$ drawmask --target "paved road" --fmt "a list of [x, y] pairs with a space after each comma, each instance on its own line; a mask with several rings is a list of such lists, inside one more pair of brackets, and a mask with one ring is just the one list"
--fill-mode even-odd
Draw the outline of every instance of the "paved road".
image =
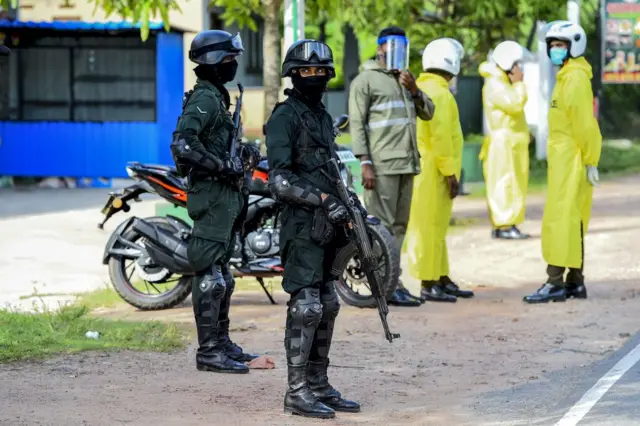
[[117, 225], [130, 215], [148, 216], [153, 214], [153, 202], [145, 201], [135, 204], [128, 214], [120, 213], [101, 230], [96, 227], [101, 218], [100, 210], [107, 198], [108, 189], [47, 189], [45, 190], [17, 191], [5, 190], [0, 191], [0, 274], [0, 306], [31, 307], [33, 301], [25, 301], [20, 298], [33, 293], [44, 294], [59, 294], [59, 297], [47, 298], [48, 302], [55, 304], [71, 299], [68, 294], [93, 290], [105, 286], [108, 280], [107, 269], [101, 262], [104, 246], [109, 235]]
[[[78, 190], [41, 190], [29, 192], [0, 191], [0, 303], [21, 303], [20, 296], [29, 295], [34, 289], [41, 293], [70, 293], [90, 290], [104, 286], [108, 280], [106, 267], [100, 263], [103, 247], [109, 234], [127, 215], [119, 214], [102, 231], [96, 228], [108, 189], [82, 189]], [[487, 393], [460, 401], [461, 411], [474, 413], [468, 424], [487, 426], [494, 425], [555, 425], [568, 413], [584, 414], [578, 425], [640, 425], [640, 405], [638, 401], [640, 366], [628, 360], [628, 368], [615, 383], [608, 372], [640, 343], [640, 336], [634, 336], [622, 349], [614, 353], [604, 351], [593, 356], [603, 361], [552, 371], [540, 371], [539, 378], [530, 384], [503, 391]], [[587, 257], [589, 280], [603, 285], [622, 282], [639, 283], [640, 271], [637, 254], [637, 242], [640, 238], [640, 219], [637, 214], [640, 203], [640, 180], [636, 177], [604, 188], [595, 196], [593, 228], [587, 238]], [[495, 242], [487, 238], [488, 230], [481, 227], [465, 229], [463, 234], [450, 236], [450, 249], [456, 254], [455, 273], [462, 283], [488, 283], [498, 287], [522, 286], [524, 280], [534, 280], [544, 270], [539, 253], [539, 242], [536, 238], [516, 244]], [[456, 203], [456, 214], [477, 217], [485, 216], [483, 200], [463, 199]], [[527, 225], [539, 233], [540, 201], [532, 196]], [[153, 215], [153, 202], [137, 203], [129, 214], [144, 216]], [[584, 397], [592, 405], [587, 412], [574, 407]], [[596, 301], [608, 296], [606, 290], [591, 299]], [[559, 350], [550, 343], [548, 353], [552, 355]], [[592, 390], [602, 377], [610, 377]], [[557, 426], [568, 426], [576, 423], [562, 423]], [[565, 324], [569, 329], [576, 324]]]
[[[640, 333], [627, 341], [624, 347], [604, 360], [591, 364], [545, 374], [541, 374], [548, 380], [529, 385], [484, 395], [471, 402], [483, 426], [513, 426], [536, 425], [561, 426], [637, 426], [640, 422], [640, 362]], [[611, 371], [620, 361], [624, 369]]]

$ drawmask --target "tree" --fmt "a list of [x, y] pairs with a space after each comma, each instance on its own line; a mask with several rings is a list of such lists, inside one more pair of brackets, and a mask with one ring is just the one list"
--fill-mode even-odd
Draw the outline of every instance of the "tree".
[[147, 40], [149, 33], [149, 21], [156, 17], [160, 17], [164, 25], [166, 31], [169, 31], [170, 25], [169, 14], [170, 10], [181, 10], [175, 0], [92, 0], [88, 1], [94, 4], [94, 11], [101, 8], [105, 12], [107, 16], [118, 15], [125, 19], [134, 22], [141, 22], [141, 36], [143, 40]]
[[[264, 118], [269, 117], [273, 108], [278, 101], [281, 83], [280, 71], [281, 61], [281, 36], [280, 25], [282, 17], [281, 11], [283, 4], [283, 0], [211, 0], [211, 5], [223, 7], [224, 11], [222, 17], [226, 23], [237, 23], [241, 28], [246, 26], [255, 31], [257, 30], [255, 19], [259, 15], [264, 21], [263, 56]], [[314, 0], [305, 2], [308, 14], [313, 18], [317, 18], [324, 10], [340, 10], [336, 7], [342, 0]]]
[[237, 23], [239, 27], [248, 27], [254, 31], [258, 31], [255, 18], [260, 15], [264, 20], [263, 55], [264, 118], [268, 117], [278, 100], [281, 83], [280, 70], [280, 12], [283, 0], [211, 0], [211, 5], [223, 7], [224, 11], [222, 17], [226, 23]]
[[[411, 41], [412, 58], [420, 57], [420, 52], [429, 41], [439, 37], [454, 37], [462, 42], [466, 51], [465, 66], [474, 65], [485, 58], [488, 51], [500, 40], [513, 39], [525, 44], [534, 38], [536, 21], [562, 19], [566, 16], [566, 0], [336, 0], [306, 0], [306, 20], [317, 25], [328, 22], [352, 26], [359, 38], [373, 38], [382, 27], [396, 25], [405, 28]], [[227, 22], [257, 30], [255, 18], [259, 16], [264, 19], [263, 58], [263, 82], [265, 94], [265, 118], [269, 115], [278, 98], [280, 89], [280, 28], [283, 0], [211, 0], [211, 5], [224, 7], [223, 19]], [[136, 22], [142, 22], [141, 37], [147, 39], [149, 31], [148, 22], [155, 17], [161, 17], [167, 31], [169, 27], [169, 11], [173, 9], [180, 10], [175, 0], [89, 0], [98, 8], [102, 8], [108, 15], [115, 14]], [[1, 0], [4, 7], [17, 4], [19, 0]], [[597, 0], [582, 1], [590, 6], [597, 5]], [[414, 61], [415, 71], [419, 71], [419, 61]], [[334, 45], [334, 50], [343, 47]], [[591, 23], [585, 22], [585, 28]]]

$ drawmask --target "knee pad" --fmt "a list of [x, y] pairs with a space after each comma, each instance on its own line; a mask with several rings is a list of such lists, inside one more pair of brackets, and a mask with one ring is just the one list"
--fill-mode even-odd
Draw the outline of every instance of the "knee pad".
[[331, 281], [326, 283], [320, 298], [323, 309], [323, 315], [327, 316], [328, 318], [335, 319], [339, 313], [340, 307], [339, 299], [337, 294], [335, 290], [335, 281]]
[[224, 295], [226, 290], [226, 283], [222, 274], [220, 265], [214, 265], [204, 276], [200, 284], [200, 290], [204, 293], [210, 293], [213, 300], [218, 300], [225, 296]]
[[229, 296], [234, 292], [235, 286], [235, 280], [232, 272], [228, 264], [226, 264], [221, 267], [221, 269], [224, 280], [226, 284], [226, 292]]
[[295, 324], [300, 324], [302, 328], [317, 328], [322, 318], [322, 305], [320, 299], [320, 291], [316, 288], [304, 288], [291, 299], [289, 303], [289, 312], [294, 323]]

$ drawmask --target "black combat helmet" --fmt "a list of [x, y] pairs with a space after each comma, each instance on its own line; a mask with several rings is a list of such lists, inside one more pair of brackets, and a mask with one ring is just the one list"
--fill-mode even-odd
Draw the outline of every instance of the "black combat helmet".
[[207, 30], [197, 34], [193, 40], [189, 52], [189, 59], [196, 64], [207, 65], [214, 65], [222, 62], [225, 57], [232, 56], [241, 55], [244, 51], [241, 38], [239, 33], [233, 36], [229, 32], [218, 30]]
[[0, 56], [8, 56], [10, 53], [10, 49], [3, 45], [0, 45]]
[[328, 45], [318, 41], [310, 39], [303, 39], [292, 44], [287, 51], [282, 67], [281, 77], [291, 77], [291, 72], [293, 69], [312, 66], [320, 67], [324, 67], [328, 69], [330, 78], [335, 78], [335, 72], [332, 51]]

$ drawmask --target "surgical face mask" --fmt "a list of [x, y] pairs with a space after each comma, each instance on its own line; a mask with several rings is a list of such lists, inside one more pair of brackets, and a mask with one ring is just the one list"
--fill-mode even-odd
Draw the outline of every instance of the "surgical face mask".
[[379, 38], [377, 44], [381, 46], [385, 45], [384, 50], [380, 55], [386, 66], [386, 69], [390, 71], [400, 71], [408, 69], [409, 57], [409, 40], [404, 36], [392, 35]]
[[568, 52], [566, 48], [560, 47], [552, 47], [550, 50], [549, 56], [551, 61], [553, 65], [559, 66], [562, 65], [567, 57]]

